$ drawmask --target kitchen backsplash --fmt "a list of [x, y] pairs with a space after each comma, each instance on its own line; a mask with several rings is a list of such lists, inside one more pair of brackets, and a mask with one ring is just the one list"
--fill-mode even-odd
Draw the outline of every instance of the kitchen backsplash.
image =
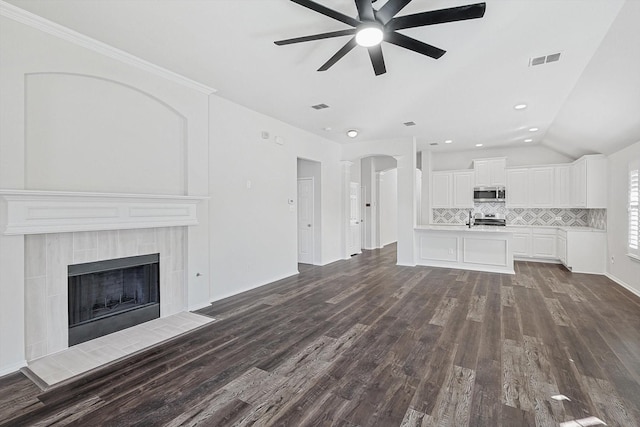
[[[503, 203], [475, 203], [474, 213], [479, 212], [486, 214], [500, 214], [505, 215], [508, 225], [555, 226], [589, 226], [601, 229], [606, 229], [606, 209], [526, 208], [506, 208]], [[438, 224], [466, 224], [469, 214], [469, 209], [453, 209], [435, 208], [433, 212], [433, 223]]]
[[606, 230], [607, 220], [607, 213], [606, 209], [590, 209], [588, 216], [588, 226], [603, 230]]

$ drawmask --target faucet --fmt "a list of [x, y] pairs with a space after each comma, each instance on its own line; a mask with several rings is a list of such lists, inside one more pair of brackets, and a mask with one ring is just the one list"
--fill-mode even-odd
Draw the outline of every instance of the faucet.
[[469, 228], [471, 228], [473, 224], [472, 223], [472, 214], [473, 210], [471, 208], [469, 211], [469, 217], [468, 222], [467, 224]]

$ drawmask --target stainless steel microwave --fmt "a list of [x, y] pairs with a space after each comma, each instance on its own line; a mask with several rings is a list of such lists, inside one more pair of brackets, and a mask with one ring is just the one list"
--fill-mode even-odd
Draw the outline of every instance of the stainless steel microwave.
[[496, 187], [474, 187], [474, 202], [505, 202], [506, 194], [505, 187], [498, 186]]

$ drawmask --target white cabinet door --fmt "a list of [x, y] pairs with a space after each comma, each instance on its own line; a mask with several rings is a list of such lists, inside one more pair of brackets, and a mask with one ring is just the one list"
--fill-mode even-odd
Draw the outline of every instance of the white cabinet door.
[[489, 165], [489, 160], [475, 160], [474, 162], [475, 182], [475, 186], [491, 186], [491, 177]]
[[586, 207], [587, 197], [587, 178], [586, 159], [580, 159], [572, 164], [572, 207]]
[[555, 169], [554, 192], [554, 207], [572, 207], [572, 202], [571, 200], [572, 196], [571, 175], [572, 169], [571, 165], [566, 166], [557, 166]]
[[432, 172], [432, 184], [431, 199], [433, 208], [450, 208], [452, 205], [451, 194], [452, 176], [452, 172]]
[[556, 237], [555, 230], [553, 230], [553, 234], [549, 233], [550, 234], [545, 233], [543, 234], [533, 231], [532, 236], [532, 256], [535, 258], [556, 258]]
[[528, 207], [529, 203], [529, 184], [528, 186], [529, 178], [528, 169], [524, 168], [519, 169], [511, 169], [507, 170], [506, 201], [506, 205], [509, 207]]
[[562, 235], [558, 235], [557, 240], [557, 255], [561, 262], [565, 265], [567, 265], [567, 244], [566, 237]]
[[554, 203], [554, 168], [549, 166], [529, 168], [530, 191], [529, 194], [529, 207], [553, 207]]
[[458, 208], [474, 208], [473, 195], [474, 171], [465, 171], [463, 172], [453, 172], [453, 207]]
[[484, 159], [474, 160], [475, 182], [475, 186], [506, 186], [506, 158], [497, 158], [495, 159]]
[[489, 166], [491, 186], [506, 186], [506, 158], [502, 158], [500, 159], [493, 159], [489, 161]]
[[513, 235], [512, 239], [513, 251], [514, 256], [519, 257], [531, 257], [531, 233], [530, 229], [526, 228], [519, 229], [513, 229]]

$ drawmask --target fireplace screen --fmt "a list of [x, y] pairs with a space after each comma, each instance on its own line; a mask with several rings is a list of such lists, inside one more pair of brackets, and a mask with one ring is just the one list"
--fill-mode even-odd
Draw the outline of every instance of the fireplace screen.
[[73, 265], [68, 267], [68, 300], [69, 342], [70, 346], [136, 325], [159, 317], [159, 254], [140, 256]]

